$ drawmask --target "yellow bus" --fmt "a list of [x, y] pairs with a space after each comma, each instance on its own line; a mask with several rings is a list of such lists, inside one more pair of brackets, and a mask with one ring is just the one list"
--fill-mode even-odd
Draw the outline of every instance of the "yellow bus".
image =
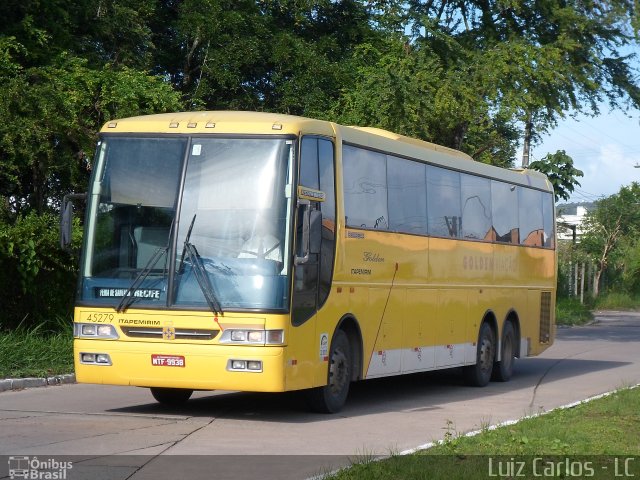
[[[148, 387], [159, 402], [174, 406], [187, 400], [195, 389], [278, 392], [303, 389], [312, 408], [334, 413], [344, 406], [351, 381], [461, 366], [468, 383], [482, 387], [492, 379], [506, 382], [512, 375], [515, 358], [539, 354], [553, 343], [556, 264], [553, 188], [544, 175], [531, 171], [502, 169], [477, 162], [461, 152], [378, 129], [342, 126], [331, 122], [270, 113], [212, 111], [153, 115], [109, 121], [101, 130], [88, 193], [82, 258], [74, 321], [75, 370], [77, 382]], [[64, 201], [62, 235], [68, 239], [71, 208]]]

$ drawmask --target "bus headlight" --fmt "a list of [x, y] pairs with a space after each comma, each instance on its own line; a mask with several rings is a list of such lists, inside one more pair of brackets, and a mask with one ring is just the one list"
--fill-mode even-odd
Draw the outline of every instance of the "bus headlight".
[[96, 324], [78, 323], [74, 323], [74, 337], [79, 338], [89, 338], [112, 339], [118, 339], [119, 336], [114, 326], [109, 324]]
[[81, 352], [79, 356], [80, 358], [80, 363], [84, 364], [97, 365], [111, 366], [112, 364], [111, 360], [109, 355], [105, 353], [93, 353]]
[[255, 372], [259, 373], [263, 371], [263, 366], [262, 361], [258, 360], [242, 360], [230, 359], [227, 364], [227, 371]]
[[231, 344], [265, 345], [280, 345], [284, 344], [284, 330], [253, 330], [231, 329], [227, 329], [223, 331], [219, 341], [220, 343]]

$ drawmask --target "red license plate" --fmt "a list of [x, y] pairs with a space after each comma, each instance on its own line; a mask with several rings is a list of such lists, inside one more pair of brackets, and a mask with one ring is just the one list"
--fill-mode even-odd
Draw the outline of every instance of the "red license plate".
[[158, 366], [181, 367], [185, 367], [185, 356], [164, 355], [152, 354], [151, 357], [151, 362], [153, 366]]

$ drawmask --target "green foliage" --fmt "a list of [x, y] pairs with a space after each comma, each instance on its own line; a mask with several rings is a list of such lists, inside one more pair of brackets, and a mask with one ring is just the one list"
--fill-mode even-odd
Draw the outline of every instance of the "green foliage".
[[88, 179], [88, 170], [91, 155], [87, 153], [93, 151], [97, 131], [105, 121], [113, 117], [172, 110], [179, 108], [176, 94], [163, 82], [142, 72], [125, 67], [115, 68], [107, 64], [99, 70], [89, 68], [86, 60], [63, 54], [52, 61], [53, 65], [25, 69], [20, 74], [4, 80], [6, 95], [0, 96], [0, 112], [4, 118], [13, 118], [14, 122], [0, 122], [0, 145], [3, 161], [0, 165], [0, 194], [9, 204], [14, 213], [31, 210], [42, 212], [52, 200], [58, 200], [65, 192], [85, 190]]
[[595, 302], [594, 308], [600, 310], [636, 310], [640, 308], [640, 294], [631, 295], [631, 294], [623, 292], [609, 292], [598, 297]]
[[409, 44], [402, 36], [395, 35], [386, 39], [384, 43], [359, 45], [351, 61], [351, 87], [343, 90], [342, 95], [332, 104], [331, 117], [342, 123], [378, 127], [465, 151], [479, 161], [506, 167], [511, 166], [518, 137], [517, 130], [510, 119], [499, 114], [492, 115], [490, 107], [476, 86], [480, 80], [474, 55], [464, 56], [467, 61], [449, 68], [432, 50]]
[[29, 327], [22, 325], [11, 331], [0, 331], [0, 378], [43, 377], [59, 374], [71, 373], [73, 369], [73, 338], [70, 318], [64, 318], [58, 317], [56, 321]]
[[[76, 283], [77, 261], [75, 255], [59, 250], [58, 227], [58, 216], [51, 214], [31, 214], [20, 216], [11, 224], [0, 224], [0, 290], [2, 294], [2, 315], [0, 319], [0, 328], [12, 328], [21, 323], [26, 327], [37, 324], [50, 325], [60, 315], [68, 316], [71, 311]], [[76, 220], [73, 246], [78, 249], [81, 241], [81, 230]]]
[[[618, 193], [602, 199], [596, 202], [595, 208], [587, 213], [583, 223], [583, 233], [579, 246], [579, 251], [598, 265], [596, 274], [597, 280], [611, 265], [614, 274], [623, 271], [625, 285], [629, 288], [635, 288], [638, 282], [636, 263], [638, 254], [636, 239], [640, 230], [640, 184], [634, 182], [630, 185], [622, 187]], [[593, 296], [598, 297], [597, 289]]]
[[559, 325], [581, 325], [589, 322], [594, 318], [589, 305], [582, 304], [577, 298], [558, 297], [556, 304], [556, 323]]
[[583, 177], [583, 171], [576, 169], [573, 165], [573, 160], [564, 150], [560, 150], [553, 154], [549, 154], [541, 160], [532, 162], [529, 166], [529, 168], [539, 171], [545, 174], [554, 187], [555, 198], [556, 202], [561, 199], [568, 200], [575, 187], [580, 185], [576, 177]]

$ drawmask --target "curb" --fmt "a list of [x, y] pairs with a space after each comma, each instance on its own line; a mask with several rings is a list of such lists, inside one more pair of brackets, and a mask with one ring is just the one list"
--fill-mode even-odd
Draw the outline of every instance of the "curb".
[[75, 383], [75, 374], [66, 374], [64, 375], [60, 375], [43, 378], [27, 378], [5, 379], [0, 379], [0, 392], [12, 390], [19, 390], [27, 388], [53, 386], [53, 385], [70, 384]]

